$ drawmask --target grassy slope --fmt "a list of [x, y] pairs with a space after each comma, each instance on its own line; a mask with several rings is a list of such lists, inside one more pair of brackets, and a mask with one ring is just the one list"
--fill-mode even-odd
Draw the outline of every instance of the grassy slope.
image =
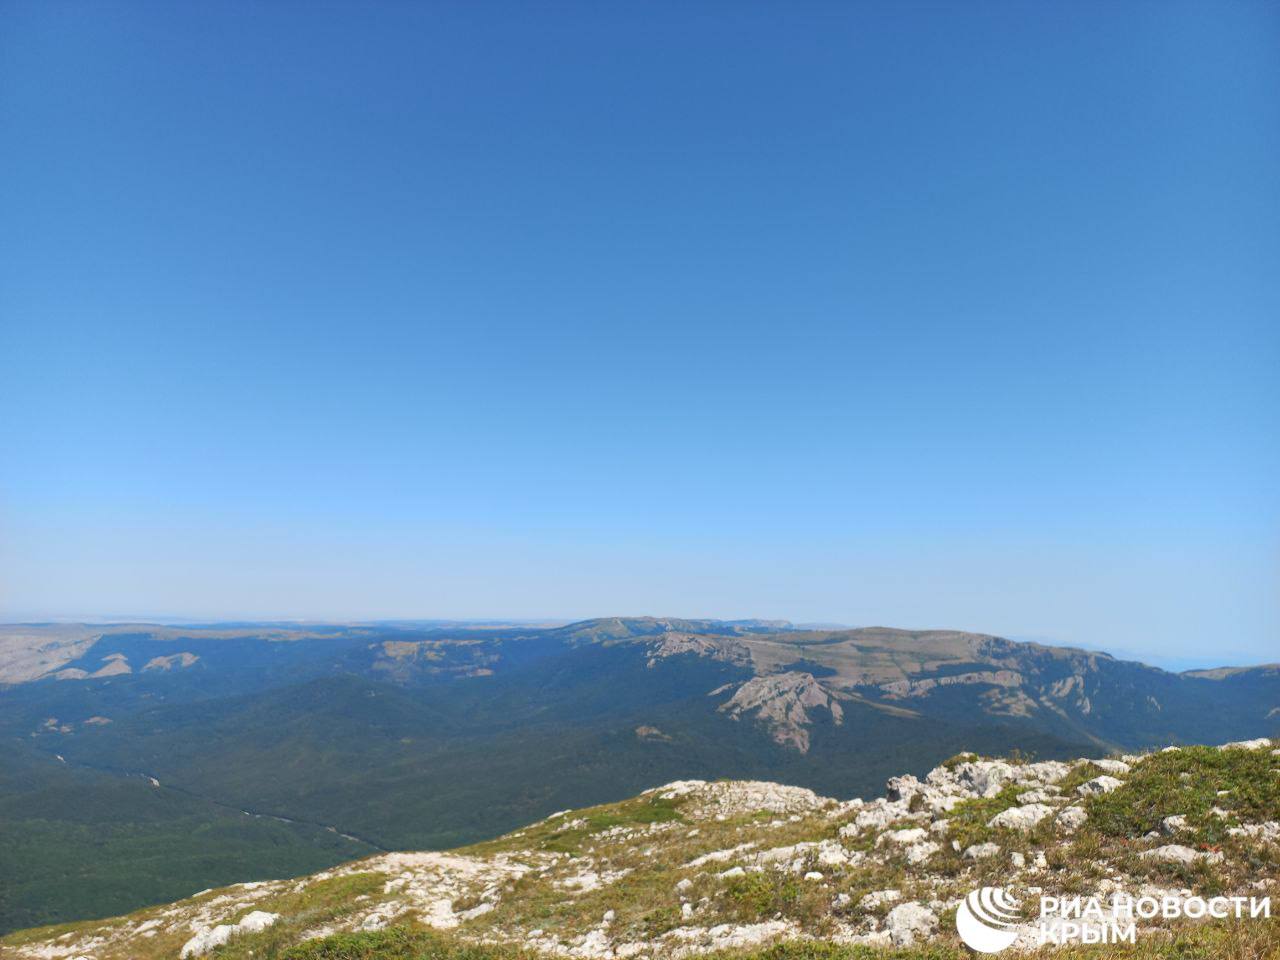
[[[1166, 938], [1148, 938], [1133, 946], [1068, 947], [1053, 951], [1054, 960], [1248, 960], [1273, 960], [1280, 955], [1280, 918], [1267, 920], [1213, 924], [1185, 930]], [[273, 955], [281, 960], [546, 960], [517, 948], [468, 945], [429, 931], [398, 928], [373, 933], [345, 934], [297, 946]], [[708, 954], [706, 960], [971, 960], [976, 954], [954, 943], [907, 949], [886, 949], [838, 945], [818, 941], [782, 943], [761, 950]], [[215, 954], [216, 960], [246, 960], [265, 956], [242, 943]]]

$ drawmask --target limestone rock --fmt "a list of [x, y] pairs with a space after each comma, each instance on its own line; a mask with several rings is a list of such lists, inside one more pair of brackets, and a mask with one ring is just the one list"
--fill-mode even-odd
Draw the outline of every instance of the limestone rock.
[[1122, 781], [1107, 775], [1101, 775], [1086, 782], [1077, 787], [1077, 793], [1082, 796], [1087, 796], [1108, 793], [1113, 791], [1122, 785]]
[[1032, 803], [1027, 805], [1009, 808], [997, 814], [988, 821], [988, 826], [994, 828], [1006, 828], [1025, 832], [1033, 828], [1046, 817], [1053, 813], [1053, 808], [1041, 803]]
[[1073, 832], [1081, 827], [1088, 819], [1087, 813], [1082, 807], [1073, 805], [1063, 808], [1058, 815], [1057, 822], [1061, 828], [1068, 832]]
[[886, 927], [895, 946], [908, 947], [929, 939], [938, 929], [939, 923], [937, 916], [929, 909], [920, 903], [913, 901], [898, 905], [891, 910], [886, 918]]
[[1111, 759], [1100, 759], [1092, 761], [1094, 765], [1101, 769], [1107, 774], [1117, 776], [1121, 776], [1129, 773], [1131, 768], [1129, 764], [1119, 760]]
[[1139, 855], [1144, 859], [1154, 860], [1165, 862], [1188, 864], [1203, 860], [1207, 862], [1220, 862], [1224, 856], [1219, 852], [1202, 852], [1183, 845], [1171, 844], [1146, 851]]
[[1160, 828], [1163, 833], [1167, 835], [1173, 835], [1188, 829], [1187, 819], [1185, 815], [1171, 815], [1162, 819]]

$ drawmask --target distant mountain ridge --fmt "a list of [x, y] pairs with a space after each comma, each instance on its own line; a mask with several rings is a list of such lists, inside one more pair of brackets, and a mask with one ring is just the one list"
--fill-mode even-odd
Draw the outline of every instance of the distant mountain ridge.
[[[867, 792], [895, 772], [920, 772], [962, 750], [1030, 753], [1047, 759], [1187, 743], [1212, 743], [1280, 734], [1280, 670], [1273, 666], [1173, 673], [1099, 653], [955, 631], [871, 627], [805, 631], [780, 621], [617, 616], [554, 626], [405, 623], [226, 625], [23, 625], [0, 627], [0, 845], [0, 881], [13, 892], [0, 905], [0, 928], [122, 910], [274, 871], [311, 870], [376, 849], [451, 847], [495, 835], [555, 810], [616, 800], [668, 779], [730, 777], [778, 780], [837, 795]], [[61, 880], [88, 835], [112, 854], [74, 885]]]

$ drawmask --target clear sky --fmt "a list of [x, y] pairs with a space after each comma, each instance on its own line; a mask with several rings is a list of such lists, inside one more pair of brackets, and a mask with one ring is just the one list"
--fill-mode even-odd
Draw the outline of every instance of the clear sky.
[[964, 628], [1110, 649], [1169, 664], [1280, 660], [1280, 7], [1271, 2], [885, 3], [134, 3], [5, 2], [0, 7], [0, 616], [557, 617], [643, 613]]

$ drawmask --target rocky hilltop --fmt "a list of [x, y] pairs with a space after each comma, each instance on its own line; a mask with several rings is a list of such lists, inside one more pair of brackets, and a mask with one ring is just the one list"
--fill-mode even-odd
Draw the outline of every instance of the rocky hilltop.
[[[997, 885], [1026, 904], [1041, 896], [1133, 895], [1280, 896], [1280, 752], [1275, 741], [1261, 739], [1210, 747], [1183, 747], [1091, 760], [1037, 762], [958, 755], [922, 777], [897, 775], [878, 799], [835, 799], [804, 788], [766, 782], [683, 780], [656, 787], [627, 801], [560, 813], [492, 841], [447, 852], [383, 853], [303, 878], [242, 883], [115, 919], [20, 932], [0, 941], [3, 955], [14, 960], [153, 960], [207, 956], [298, 959], [437, 957], [675, 958], [723, 951], [734, 956], [839, 957], [883, 949], [905, 956], [966, 956], [955, 934], [955, 912], [970, 890]], [[1275, 920], [1171, 921], [1143, 920], [1137, 930], [1144, 956], [1276, 956], [1280, 943]], [[1015, 953], [1039, 944], [1028, 921], [1016, 929]]]

